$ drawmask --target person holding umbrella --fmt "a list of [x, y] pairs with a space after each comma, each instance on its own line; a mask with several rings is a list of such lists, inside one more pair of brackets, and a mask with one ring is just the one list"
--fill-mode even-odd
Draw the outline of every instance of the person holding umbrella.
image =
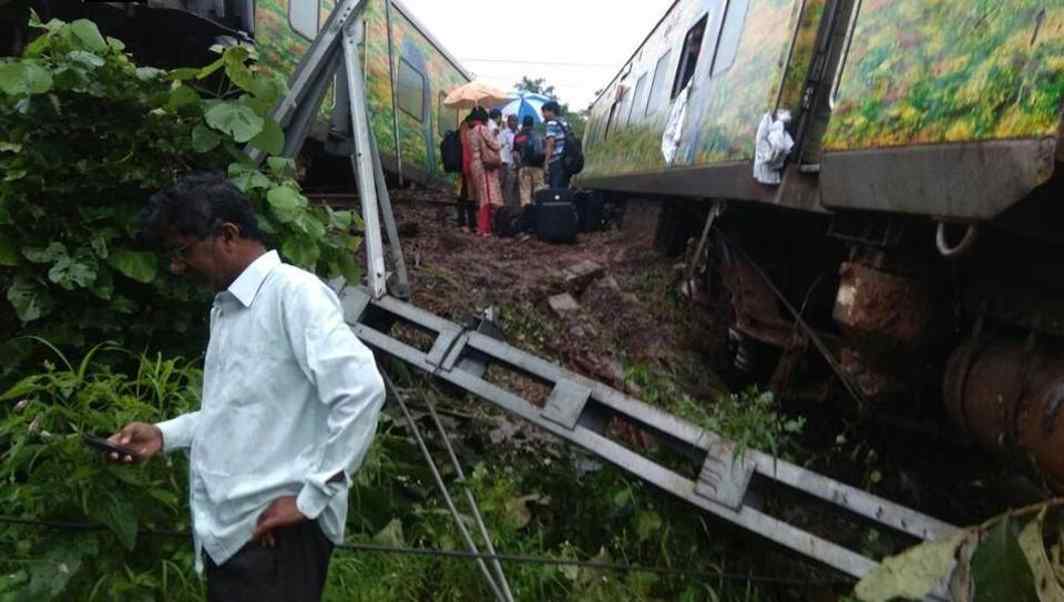
[[469, 140], [472, 157], [470, 175], [479, 205], [477, 224], [477, 234], [488, 238], [492, 233], [492, 214], [495, 208], [504, 204], [499, 177], [499, 171], [502, 165], [498, 141], [495, 135], [488, 129], [487, 124], [490, 120], [488, 111], [481, 107], [476, 107], [471, 114], [472, 127], [467, 135]]

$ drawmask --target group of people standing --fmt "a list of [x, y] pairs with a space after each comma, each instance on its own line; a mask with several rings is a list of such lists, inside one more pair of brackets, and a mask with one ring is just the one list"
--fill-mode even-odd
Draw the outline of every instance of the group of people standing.
[[490, 111], [481, 107], [474, 108], [461, 125], [458, 132], [462, 147], [462, 185], [459, 199], [458, 224], [465, 231], [475, 231], [479, 236], [488, 237], [493, 234], [493, 213], [500, 207], [526, 207], [531, 205], [534, 192], [543, 187], [568, 188], [570, 177], [562, 162], [568, 126], [560, 117], [561, 109], [556, 101], [543, 104], [542, 113], [546, 125], [545, 136], [536, 131], [533, 117], [525, 116], [519, 127], [517, 115], [504, 116], [498, 109]]

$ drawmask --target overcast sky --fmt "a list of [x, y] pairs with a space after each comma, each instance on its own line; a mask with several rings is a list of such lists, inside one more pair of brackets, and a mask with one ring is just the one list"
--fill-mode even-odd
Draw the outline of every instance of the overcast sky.
[[500, 0], [402, 0], [402, 2], [462, 64], [478, 78], [508, 91], [524, 75], [534, 78], [542, 77], [555, 86], [562, 101], [569, 104], [572, 110], [581, 110], [594, 100], [593, 93], [608, 83], [664, 14], [674, 0], [542, 0], [536, 1]]

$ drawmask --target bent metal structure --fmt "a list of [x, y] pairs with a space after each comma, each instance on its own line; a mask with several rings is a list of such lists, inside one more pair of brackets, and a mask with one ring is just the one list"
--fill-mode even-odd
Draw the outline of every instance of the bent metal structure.
[[[677, 0], [592, 106], [586, 145], [587, 167], [578, 184], [616, 198], [653, 196], [665, 200], [657, 241], [677, 253], [711, 205], [728, 206], [703, 240], [709, 267], [701, 289], [730, 308], [734, 364], [790, 396], [826, 397], [830, 382], [843, 380], [865, 410], [922, 419], [941, 411], [916, 400], [941, 397], [955, 425], [992, 449], [1033, 457], [1051, 485], [1064, 488], [1064, 348], [1064, 286], [1060, 280], [1064, 178], [1064, 3], [1057, 0]], [[764, 118], [783, 119], [794, 142], [775, 186], [753, 178], [758, 127]], [[669, 128], [675, 154], [667, 164], [661, 148], [669, 117], [683, 115]]]

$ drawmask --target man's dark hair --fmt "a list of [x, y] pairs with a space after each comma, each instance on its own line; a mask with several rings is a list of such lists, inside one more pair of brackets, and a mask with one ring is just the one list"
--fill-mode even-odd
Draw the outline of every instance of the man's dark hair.
[[492, 109], [489, 114], [489, 118], [493, 120], [501, 118], [502, 115], [501, 110], [497, 109]]
[[162, 238], [166, 233], [175, 233], [203, 240], [215, 234], [220, 226], [227, 222], [238, 226], [241, 238], [265, 242], [264, 236], [258, 226], [258, 220], [250, 202], [244, 194], [220, 172], [198, 172], [180, 178], [174, 185], [152, 195], [138, 217], [141, 230], [140, 237], [147, 245], [160, 247]]
[[522, 128], [530, 128], [534, 127], [534, 120], [532, 116], [526, 115], [522, 120]]
[[547, 102], [542, 105], [542, 110], [546, 111], [550, 111], [557, 115], [561, 115], [561, 109], [560, 104], [556, 101], [551, 100]]

